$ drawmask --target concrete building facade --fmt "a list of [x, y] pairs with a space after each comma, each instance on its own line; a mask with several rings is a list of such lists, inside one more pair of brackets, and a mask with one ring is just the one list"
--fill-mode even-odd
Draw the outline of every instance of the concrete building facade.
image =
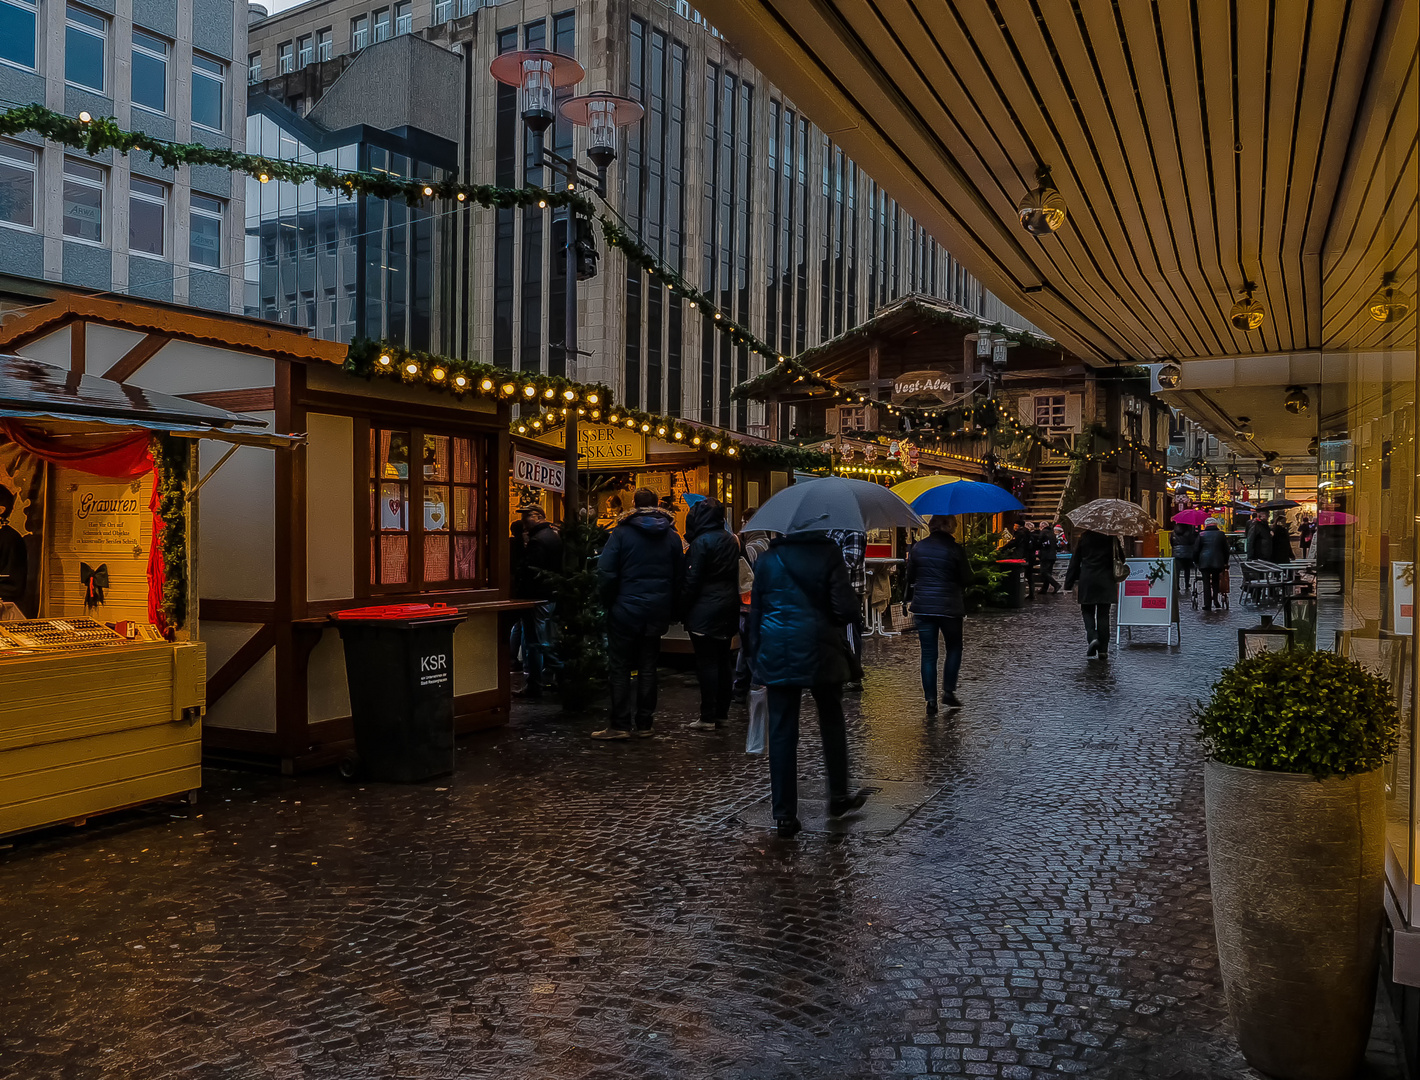
[[[865, 320], [881, 305], [913, 292], [949, 299], [991, 319], [1029, 328], [974, 279], [759, 71], [747, 62], [688, 4], [641, 0], [514, 0], [493, 6], [462, 0], [410, 0], [381, 7], [350, 0], [319, 0], [253, 24], [248, 68], [265, 94], [284, 98], [296, 111], [318, 107], [309, 97], [339, 83], [343, 55], [407, 33], [424, 37], [461, 57], [461, 81], [424, 90], [424, 110], [461, 118], [459, 174], [467, 180], [513, 187], [553, 183], [538, 158], [538, 143], [519, 119], [517, 92], [494, 81], [488, 68], [495, 55], [521, 48], [550, 48], [576, 57], [588, 71], [584, 82], [559, 96], [605, 89], [641, 101], [646, 117], [623, 136], [619, 158], [611, 167], [608, 200], [662, 259], [716, 300], [718, 307], [788, 356], [829, 339]], [[606, 381], [630, 405], [764, 433], [762, 406], [732, 400], [732, 387], [762, 371], [763, 362], [706, 324], [705, 315], [604, 252], [597, 277], [579, 284], [577, 379]], [[437, 336], [441, 349], [518, 369], [565, 373], [561, 215], [548, 210], [497, 211], [456, 206], [445, 269], [452, 277]], [[586, 138], [559, 117], [546, 134], [549, 149], [569, 157]], [[309, 65], [336, 72], [302, 77]]]
[[[241, 301], [243, 189], [227, 170], [213, 167], [166, 169], [140, 155], [88, 154], [23, 134], [0, 142], [0, 260], [11, 273], [224, 311], [237, 309]], [[245, 136], [245, 101], [236, 60], [245, 55], [247, 9], [228, 0], [97, 0], [87, 4], [0, 0], [0, 97], [7, 106], [36, 103], [72, 116], [84, 111], [164, 139], [242, 149]]]

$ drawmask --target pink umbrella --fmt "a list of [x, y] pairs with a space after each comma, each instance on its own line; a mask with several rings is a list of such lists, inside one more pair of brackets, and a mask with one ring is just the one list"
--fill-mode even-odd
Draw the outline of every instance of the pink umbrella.
[[1209, 511], [1198, 509], [1189, 509], [1175, 513], [1172, 518], [1173, 523], [1181, 523], [1189, 525], [1202, 526], [1210, 515]]
[[1354, 524], [1357, 520], [1355, 516], [1346, 513], [1335, 511], [1323, 511], [1318, 514], [1316, 524], [1320, 526], [1337, 525], [1347, 525]]

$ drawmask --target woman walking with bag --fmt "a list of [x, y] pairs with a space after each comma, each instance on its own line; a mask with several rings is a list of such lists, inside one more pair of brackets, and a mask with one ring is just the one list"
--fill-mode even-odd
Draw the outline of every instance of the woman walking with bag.
[[725, 510], [717, 500], [706, 498], [690, 509], [686, 523], [687, 549], [682, 601], [684, 613], [683, 622], [692, 642], [701, 697], [700, 717], [689, 725], [693, 730], [712, 730], [722, 727], [728, 716], [732, 687], [730, 645], [739, 625], [740, 544], [734, 535], [725, 530]]
[[1102, 650], [1107, 659], [1110, 609], [1116, 598], [1118, 580], [1116, 566], [1124, 566], [1124, 556], [1119, 540], [1113, 536], [1086, 530], [1075, 545], [1064, 583], [1066, 589], [1077, 586], [1077, 600], [1080, 605], [1088, 642], [1087, 659], [1100, 659]]
[[859, 606], [840, 549], [822, 532], [802, 532], [776, 537], [755, 564], [751, 608], [746, 630], [756, 680], [768, 687], [768, 734], [773, 814], [780, 838], [790, 839], [802, 829], [797, 814], [797, 751], [802, 690], [811, 691], [817, 708], [828, 783], [828, 816], [835, 819], [863, 806], [867, 792], [849, 793], [846, 732], [842, 702], [843, 684], [855, 676], [855, 665], [846, 634], [847, 624], [858, 617]]
[[937, 714], [937, 666], [939, 633], [945, 642], [942, 678], [942, 702], [952, 709], [961, 707], [955, 693], [963, 652], [964, 594], [972, 576], [965, 550], [954, 538], [958, 519], [953, 515], [933, 515], [929, 522], [930, 533], [909, 550], [906, 565], [906, 587], [918, 629], [921, 654], [921, 678], [929, 717]]

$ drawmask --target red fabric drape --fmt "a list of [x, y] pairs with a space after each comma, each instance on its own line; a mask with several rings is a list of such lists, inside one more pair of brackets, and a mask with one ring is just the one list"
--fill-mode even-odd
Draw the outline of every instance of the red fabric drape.
[[118, 436], [112, 439], [88, 438], [59, 439], [26, 427], [12, 419], [0, 419], [0, 433], [30, 454], [46, 462], [107, 478], [131, 479], [153, 472], [153, 488], [149, 508], [152, 520], [147, 574], [149, 620], [166, 635], [169, 629], [160, 612], [166, 571], [161, 549], [163, 523], [160, 514], [159, 486], [156, 466], [151, 451], [152, 434], [143, 432]]

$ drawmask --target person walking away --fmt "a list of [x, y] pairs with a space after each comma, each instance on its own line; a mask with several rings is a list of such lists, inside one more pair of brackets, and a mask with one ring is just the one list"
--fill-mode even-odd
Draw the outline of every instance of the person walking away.
[[682, 598], [684, 614], [682, 621], [693, 645], [701, 702], [699, 719], [688, 725], [694, 730], [712, 730], [722, 727], [728, 716], [732, 686], [730, 646], [739, 624], [740, 595], [739, 590], [740, 543], [726, 528], [724, 507], [717, 500], [708, 497], [690, 509], [686, 522], [687, 547]]
[[1039, 578], [1042, 596], [1053, 590], [1057, 593], [1061, 592], [1061, 587], [1054, 577], [1054, 569], [1058, 556], [1058, 538], [1052, 522], [1041, 522], [1037, 534], [1036, 548]]
[[[608, 726], [591, 734], [595, 740], [624, 740], [636, 736], [651, 737], [657, 698], [657, 665], [661, 641], [676, 613], [684, 572], [683, 548], [670, 513], [658, 507], [658, 493], [644, 487], [635, 490], [632, 510], [621, 516], [597, 561], [601, 596], [606, 613], [608, 672], [611, 696]], [[635, 697], [632, 693], [632, 671], [636, 672]]]
[[1303, 560], [1308, 559], [1310, 549], [1316, 530], [1316, 524], [1309, 516], [1303, 518], [1299, 526], [1299, 541]]
[[1032, 523], [1026, 522], [1021, 525], [1017, 537], [1019, 556], [1025, 563], [1024, 577], [1027, 589], [1027, 598], [1033, 598], [1035, 593], [1035, 579], [1038, 556], [1039, 534]]
[[780, 838], [790, 839], [800, 831], [797, 790], [797, 752], [802, 691], [808, 688], [816, 704], [824, 754], [828, 788], [828, 816], [835, 819], [863, 806], [867, 792], [848, 792], [848, 752], [841, 690], [855, 669], [845, 632], [860, 610], [839, 546], [823, 532], [808, 532], [776, 537], [756, 563], [750, 615], [746, 629], [756, 679], [768, 687], [768, 748], [770, 764], [773, 815]]
[[1064, 583], [1066, 589], [1076, 587], [1088, 642], [1087, 659], [1099, 659], [1102, 648], [1107, 658], [1111, 607], [1117, 597], [1117, 583], [1114, 576], [1114, 560], [1124, 558], [1119, 540], [1112, 536], [1086, 530], [1076, 544]]
[[[858, 598], [858, 614], [848, 625], [847, 633], [851, 636], [853, 652], [860, 672], [863, 642], [863, 603], [867, 593], [866, 555], [866, 533], [847, 530], [831, 530], [827, 535], [840, 548], [852, 589]], [[862, 679], [850, 679], [845, 688], [851, 692], [862, 692]]]
[[1254, 516], [1246, 534], [1245, 542], [1246, 558], [1250, 561], [1271, 561], [1272, 536], [1267, 512], [1258, 512]]
[[1204, 612], [1212, 611], [1215, 606], [1221, 607], [1220, 593], [1222, 576], [1228, 565], [1230, 554], [1228, 538], [1221, 530], [1218, 518], [1208, 517], [1205, 522], [1205, 526], [1198, 538], [1196, 549], [1196, 558], [1198, 569], [1203, 580]]
[[1271, 528], [1271, 561], [1275, 563], [1290, 563], [1293, 559], [1290, 531], [1284, 514], [1279, 513]]
[[[752, 683], [752, 668], [749, 651], [745, 644], [745, 628], [749, 610], [748, 592], [742, 592], [739, 625], [740, 646], [736, 658], [732, 692], [732, 700], [741, 703], [747, 702]], [[754, 565], [761, 554], [768, 549], [771, 533], [760, 530], [746, 530], [739, 534], [741, 553], [752, 577]], [[742, 520], [742, 530], [747, 526], [757, 509], [752, 507], [747, 509]]]
[[520, 570], [523, 581], [520, 588], [522, 598], [538, 600], [537, 607], [526, 611], [522, 616], [526, 682], [520, 695], [532, 698], [540, 697], [551, 670], [559, 666], [554, 650], [555, 594], [555, 584], [549, 575], [559, 574], [564, 570], [562, 542], [556, 529], [548, 522], [541, 507], [536, 505], [523, 508], [521, 518], [526, 540]]
[[906, 589], [919, 634], [922, 682], [928, 716], [937, 715], [937, 667], [939, 634], [945, 643], [942, 674], [942, 703], [953, 709], [961, 707], [956, 692], [963, 651], [963, 627], [965, 612], [965, 590], [973, 579], [965, 549], [954, 539], [958, 519], [953, 515], [934, 515], [929, 519], [929, 535], [912, 546], [906, 561]]
[[1195, 526], [1180, 522], [1176, 522], [1173, 527], [1171, 543], [1177, 573], [1182, 575], [1186, 589], [1191, 590], [1197, 550], [1198, 534]]

